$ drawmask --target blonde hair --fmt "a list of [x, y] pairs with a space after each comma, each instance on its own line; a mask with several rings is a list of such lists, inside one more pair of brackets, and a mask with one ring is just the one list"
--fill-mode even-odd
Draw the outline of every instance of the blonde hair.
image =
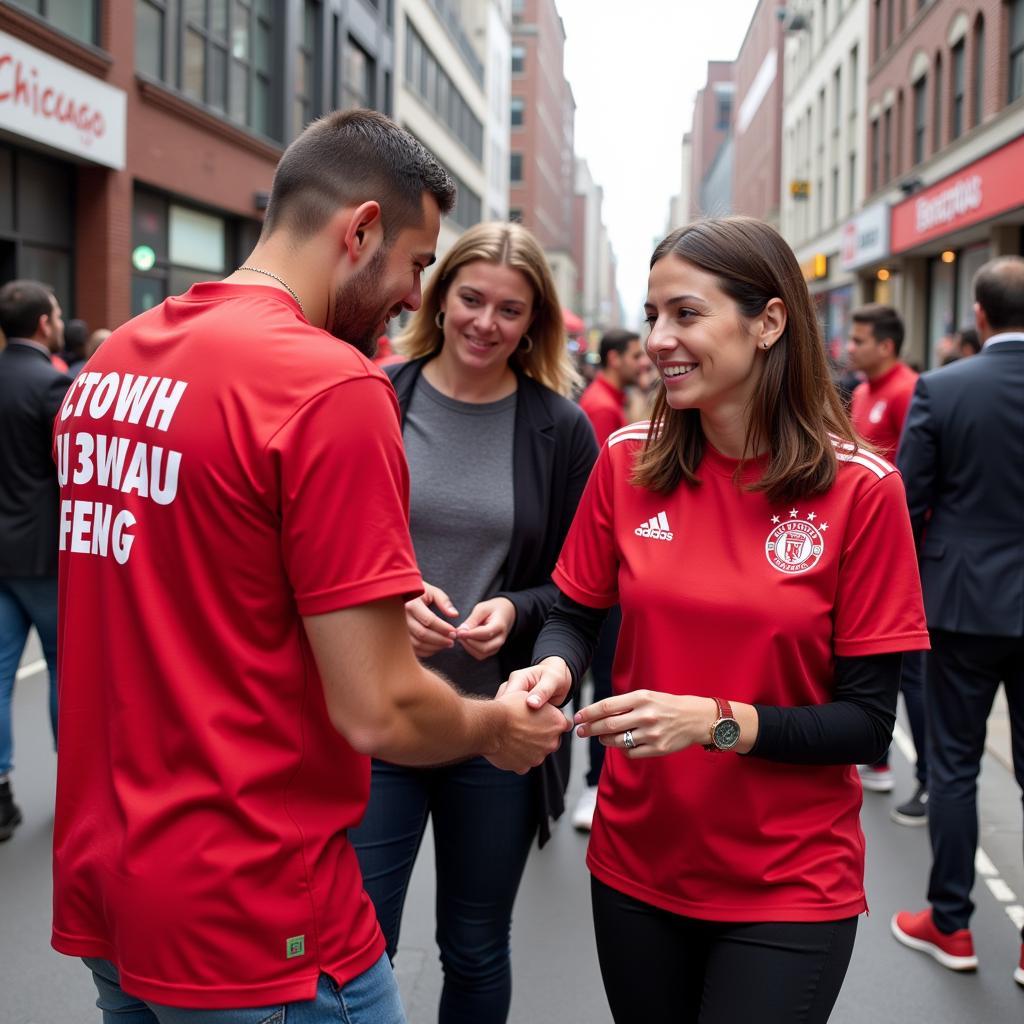
[[569, 356], [561, 308], [552, 276], [542, 249], [529, 231], [518, 223], [490, 222], [476, 225], [465, 232], [445, 255], [424, 290], [422, 304], [407, 328], [395, 343], [396, 350], [412, 359], [435, 355], [443, 346], [443, 334], [436, 325], [435, 320], [452, 281], [463, 266], [480, 261], [495, 265], [505, 265], [522, 273], [530, 283], [534, 296], [532, 320], [527, 333], [532, 342], [530, 350], [518, 348], [510, 358], [525, 374], [559, 394], [569, 396], [579, 380]]

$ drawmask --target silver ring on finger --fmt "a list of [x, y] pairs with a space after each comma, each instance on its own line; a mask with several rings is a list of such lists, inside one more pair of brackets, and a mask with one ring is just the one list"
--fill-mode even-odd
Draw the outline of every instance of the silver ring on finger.
[[637, 745], [631, 730], [626, 730], [623, 735], [623, 740], [625, 748], [630, 749], [635, 749]]

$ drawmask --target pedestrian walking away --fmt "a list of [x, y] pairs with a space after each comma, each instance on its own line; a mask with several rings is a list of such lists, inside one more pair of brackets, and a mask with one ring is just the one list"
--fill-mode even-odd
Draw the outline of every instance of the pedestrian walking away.
[[8, 343], [0, 353], [0, 842], [11, 839], [23, 816], [14, 798], [11, 776], [14, 765], [12, 703], [17, 671], [31, 626], [36, 629], [49, 670], [49, 710], [54, 741], [57, 735], [58, 635], [57, 623], [58, 489], [51, 448], [54, 418], [72, 380], [53, 366], [52, 357], [63, 345], [63, 312], [50, 286], [31, 280], [14, 280], [0, 288], [0, 330]]
[[405, 1020], [382, 936], [346, 833], [364, 814], [372, 753], [399, 764], [430, 764], [482, 754], [496, 767], [526, 773], [559, 745], [565, 717], [552, 707], [540, 718], [520, 693], [485, 703], [464, 698], [416, 661], [405, 626], [404, 602], [424, 591], [407, 529], [408, 480], [393, 389], [368, 357], [390, 318], [420, 305], [420, 274], [433, 261], [441, 214], [451, 208], [455, 190], [448, 175], [417, 141], [377, 112], [355, 109], [314, 121], [287, 149], [278, 167], [260, 240], [245, 264], [223, 281], [198, 284], [117, 329], [93, 355], [59, 410], [54, 447], [61, 487], [60, 551], [61, 707], [54, 850], [54, 946], [92, 969], [103, 1019], [218, 1024], [255, 1020], [396, 1024]]
[[[627, 388], [635, 385], [646, 358], [639, 334], [620, 328], [613, 328], [603, 334], [599, 347], [600, 370], [580, 397], [580, 406], [587, 415], [594, 429], [599, 445], [604, 445], [611, 434], [627, 425]], [[612, 669], [621, 618], [619, 607], [613, 607], [609, 611], [601, 630], [590, 667], [593, 686], [592, 699], [596, 702], [612, 694]], [[584, 788], [573, 811], [572, 825], [580, 831], [590, 831], [596, 806], [599, 780], [604, 761], [604, 748], [596, 737], [587, 742], [587, 765]]]
[[[929, 831], [932, 855], [926, 909], [901, 912], [891, 920], [897, 940], [954, 970], [972, 970], [978, 966], [970, 925], [978, 834], [977, 786], [989, 714], [1000, 682], [1006, 691], [1015, 779], [1024, 791], [1024, 485], [1024, 259], [1012, 255], [985, 263], [974, 277], [974, 309], [982, 352], [922, 375], [917, 383], [897, 458], [906, 485], [911, 521], [920, 550], [922, 586], [932, 648], [927, 658], [926, 685], [929, 779]], [[1013, 978], [1024, 987], [1024, 932]]]
[[[584, 413], [567, 398], [575, 378], [565, 345], [561, 308], [542, 248], [528, 231], [519, 224], [484, 223], [467, 230], [444, 257], [425, 292], [423, 305], [396, 346], [411, 360], [388, 368], [398, 396], [411, 479], [410, 531], [427, 592], [406, 605], [407, 625], [416, 654], [464, 691], [489, 700], [513, 670], [530, 664], [535, 639], [558, 592], [550, 576], [598, 450]], [[569, 735], [557, 755], [526, 777], [500, 772], [480, 758], [426, 768], [404, 767], [376, 760], [366, 818], [352, 834], [367, 890], [377, 908], [391, 958], [396, 954], [407, 887], [428, 820], [432, 820], [436, 870], [437, 937], [444, 976], [438, 1021], [504, 1024], [511, 1000], [510, 928], [513, 905], [534, 835], [549, 838], [548, 818], [561, 814], [568, 775]]]
[[529, 690], [535, 704], [564, 699], [586, 666], [603, 609], [619, 602], [623, 617], [611, 696], [575, 715], [580, 736], [599, 736], [608, 749], [588, 853], [596, 940], [606, 993], [616, 1022], [827, 1021], [851, 957], [858, 915], [865, 911], [862, 791], [854, 765], [876, 760], [891, 739], [902, 653], [928, 646], [918, 574], [902, 484], [890, 463], [859, 445], [829, 376], [813, 306], [793, 253], [773, 228], [751, 218], [705, 220], [673, 232], [655, 249], [649, 269], [647, 349], [662, 379], [651, 422], [617, 431], [601, 452], [553, 576], [561, 594], [534, 648], [535, 666], [513, 674], [507, 687]]
[[[892, 306], [870, 304], [854, 309], [851, 315], [851, 334], [847, 347], [850, 366], [865, 375], [866, 379], [853, 390], [850, 411], [851, 422], [858, 435], [869, 441], [886, 460], [894, 460], [918, 374], [900, 360], [905, 331], [902, 319]], [[904, 655], [901, 685], [917, 756], [915, 768], [916, 782], [914, 792], [890, 812], [894, 821], [905, 825], [925, 825], [927, 820], [927, 765], [923, 690], [924, 652], [909, 652]], [[859, 766], [864, 790], [882, 793], [892, 792], [894, 785], [888, 750], [876, 764]]]

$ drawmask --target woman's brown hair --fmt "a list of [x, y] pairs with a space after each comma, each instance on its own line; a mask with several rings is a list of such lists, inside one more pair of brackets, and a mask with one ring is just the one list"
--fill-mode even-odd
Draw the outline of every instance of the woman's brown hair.
[[519, 223], [490, 222], [476, 225], [461, 235], [440, 262], [424, 290], [422, 305], [406, 330], [396, 341], [395, 349], [412, 359], [436, 354], [443, 345], [443, 333], [434, 322], [449, 288], [460, 268], [470, 263], [481, 261], [495, 265], [504, 265], [519, 271], [530, 282], [534, 297], [532, 320], [528, 330], [531, 346], [517, 349], [510, 360], [526, 374], [557, 393], [568, 396], [579, 380], [569, 356], [561, 308], [552, 276], [544, 252], [532, 234]]
[[[809, 293], [792, 250], [772, 227], [753, 218], [731, 217], [699, 221], [670, 233], [656, 248], [649, 263], [651, 267], [664, 258], [677, 257], [716, 277], [720, 289], [735, 302], [743, 318], [759, 316], [771, 298], [780, 298], [787, 312], [786, 328], [768, 351], [757, 353], [765, 362], [760, 384], [752, 398], [744, 451], [746, 457], [767, 447], [768, 463], [765, 473], [750, 489], [765, 492], [770, 500], [791, 500], [830, 489], [838, 469], [833, 438], [861, 447], [828, 372], [822, 338]], [[684, 481], [694, 485], [706, 444], [698, 409], [676, 410], [668, 406], [663, 385], [659, 386], [647, 440], [634, 466], [633, 483], [651, 490], [667, 494]]]

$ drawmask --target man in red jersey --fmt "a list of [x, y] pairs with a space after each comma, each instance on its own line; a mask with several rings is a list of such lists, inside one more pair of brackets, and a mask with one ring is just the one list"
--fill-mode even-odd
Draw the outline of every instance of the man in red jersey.
[[[870, 304], [855, 309], [851, 315], [852, 325], [847, 351], [851, 368], [864, 374], [866, 379], [853, 390], [850, 411], [851, 420], [857, 433], [874, 445], [885, 458], [893, 461], [919, 374], [899, 359], [905, 332], [902, 319], [891, 306]], [[909, 652], [904, 659], [901, 687], [917, 752], [915, 793], [891, 811], [892, 819], [903, 825], [926, 825], [927, 772], [923, 702], [923, 655], [919, 652]], [[891, 793], [894, 784], [887, 754], [878, 763], [860, 767], [863, 788], [874, 792]]]
[[620, 328], [613, 328], [604, 334], [600, 343], [600, 370], [580, 396], [579, 404], [590, 420], [599, 445], [603, 445], [609, 435], [627, 424], [625, 388], [635, 383], [645, 358], [642, 345], [636, 333]]
[[59, 535], [61, 717], [54, 850], [54, 947], [87, 960], [105, 1013], [164, 1021], [171, 1007], [199, 1010], [204, 1024], [273, 1020], [399, 1024], [405, 1020], [374, 909], [365, 893], [346, 831], [358, 823], [368, 797], [371, 754], [403, 764], [431, 764], [483, 753], [497, 766], [523, 772], [554, 750], [566, 725], [561, 712], [540, 716], [519, 697], [486, 702], [465, 699], [415, 661], [405, 624], [404, 601], [423, 591], [407, 528], [408, 482], [394, 392], [368, 357], [391, 316], [420, 305], [420, 274], [433, 261], [441, 214], [453, 206], [454, 188], [448, 175], [417, 141], [375, 111], [334, 112], [305, 129], [279, 163], [261, 239], [244, 266], [221, 282], [199, 284], [115, 330], [73, 385], [57, 417], [54, 446], [61, 492]]
[[[592, 424], [599, 445], [603, 445], [611, 434], [627, 425], [625, 388], [636, 383], [646, 358], [638, 333], [614, 327], [604, 333], [599, 346], [600, 370], [581, 395], [578, 402]], [[610, 609], [602, 628], [591, 665], [594, 702], [611, 695], [611, 675], [621, 618], [621, 613], [617, 605]], [[578, 831], [589, 831], [594, 817], [600, 776], [603, 765], [605, 748], [593, 737], [588, 743], [588, 767], [583, 791], [573, 811], [572, 824]]]

